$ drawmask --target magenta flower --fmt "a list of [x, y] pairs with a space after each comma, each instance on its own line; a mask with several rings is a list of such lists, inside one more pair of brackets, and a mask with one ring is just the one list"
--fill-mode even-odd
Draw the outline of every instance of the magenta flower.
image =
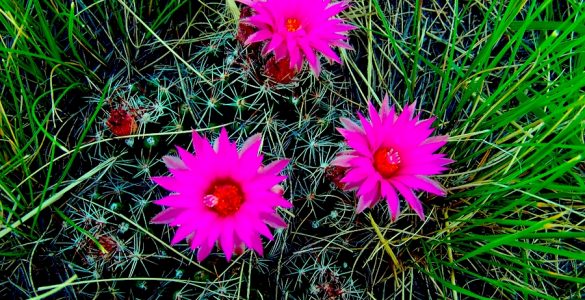
[[249, 44], [257, 42], [267, 41], [262, 53], [264, 56], [273, 51], [277, 60], [289, 58], [291, 68], [301, 69], [305, 58], [316, 75], [320, 74], [320, 63], [315, 51], [320, 52], [326, 57], [341, 64], [341, 59], [330, 47], [335, 46], [348, 49], [353, 49], [350, 45], [346, 43], [347, 37], [346, 33], [356, 27], [346, 24], [340, 19], [334, 17], [349, 6], [345, 1], [332, 3], [328, 0], [237, 0], [253, 8], [255, 13], [243, 21], [255, 26], [258, 30], [247, 39], [245, 43]]
[[395, 113], [394, 107], [390, 108], [387, 96], [378, 112], [370, 102], [368, 106], [370, 121], [366, 120], [360, 112], [358, 115], [361, 126], [344, 117], [340, 120], [344, 127], [338, 130], [352, 149], [348, 151], [343, 151], [336, 156], [331, 165], [347, 168], [345, 175], [341, 180], [345, 190], [357, 190], [358, 201], [357, 212], [361, 213], [365, 208], [373, 207], [381, 198], [385, 198], [390, 210], [392, 219], [396, 220], [400, 212], [398, 193], [402, 195], [410, 206], [418, 215], [421, 219], [425, 218], [422, 205], [413, 190], [421, 190], [437, 195], [444, 196], [447, 192], [435, 181], [427, 176], [439, 174], [447, 169], [445, 166], [453, 161], [440, 154], [433, 153], [447, 142], [447, 136], [439, 136], [429, 137], [435, 129], [429, 128], [435, 119], [420, 120], [418, 115], [413, 117], [415, 104], [405, 107], [402, 114]]
[[186, 238], [194, 251], [198, 247], [197, 259], [201, 261], [207, 257], [217, 241], [229, 262], [234, 251], [238, 252], [244, 245], [256, 251], [259, 255], [263, 255], [263, 247], [260, 234], [272, 240], [273, 236], [267, 225], [276, 228], [285, 228], [287, 223], [274, 211], [277, 206], [288, 208], [293, 206], [283, 198], [283, 188], [278, 184], [287, 178], [279, 174], [288, 163], [285, 159], [277, 160], [265, 166], [262, 163], [263, 157], [259, 152], [261, 141], [261, 134], [254, 135], [244, 142], [239, 152], [234, 144], [229, 141], [226, 130], [222, 129], [219, 137], [212, 146], [208, 140], [193, 131], [193, 142], [196, 153], [193, 154], [177, 146], [179, 157], [164, 156], [163, 160], [173, 176], [169, 177], [152, 177], [153, 181], [173, 193], [154, 202], [167, 208], [153, 218], [151, 222], [179, 227], [170, 243], [174, 245]]

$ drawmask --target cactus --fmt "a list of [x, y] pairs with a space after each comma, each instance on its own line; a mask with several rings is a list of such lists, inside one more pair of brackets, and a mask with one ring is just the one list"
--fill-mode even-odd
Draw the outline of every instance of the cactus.
[[[125, 1], [92, 3], [78, 0], [73, 8], [58, 6], [62, 13], [73, 9], [70, 26], [80, 32], [70, 46], [78, 50], [80, 65], [87, 66], [88, 76], [79, 76], [79, 95], [68, 96], [69, 106], [53, 113], [67, 117], [63, 131], [47, 127], [62, 151], [79, 151], [62, 185], [81, 177], [98, 165], [109, 165], [74, 187], [37, 217], [45, 232], [33, 243], [35, 250], [27, 249], [26, 230], [14, 235], [16, 255], [21, 248], [32, 252], [31, 273], [24, 257], [2, 261], [3, 268], [14, 270], [7, 281], [13, 284], [15, 297], [34, 297], [40, 285], [47, 289], [74, 276], [83, 283], [66, 285], [54, 295], [66, 298], [216, 299], [339, 299], [390, 298], [475, 297], [578, 297], [583, 264], [576, 254], [581, 245], [578, 226], [559, 232], [581, 213], [573, 203], [581, 195], [583, 169], [579, 163], [582, 138], [567, 133], [582, 132], [583, 101], [571, 83], [544, 81], [574, 69], [572, 45], [560, 43], [550, 35], [527, 41], [512, 37], [513, 49], [486, 36], [513, 35], [527, 28], [512, 22], [502, 31], [491, 21], [475, 22], [477, 14], [505, 16], [500, 22], [535, 14], [530, 7], [520, 7], [516, 16], [506, 5], [466, 3], [456, 7], [424, 2], [352, 1], [340, 17], [358, 28], [346, 33], [353, 50], [334, 49], [343, 63], [309, 64], [310, 56], [300, 59], [277, 59], [275, 52], [263, 53], [263, 43], [250, 43], [249, 37], [258, 29], [247, 19], [255, 13], [246, 5], [239, 4], [241, 19], [237, 20], [224, 2], [180, 1], [146, 3]], [[162, 157], [178, 155], [176, 145], [193, 152], [192, 130], [214, 141], [224, 127], [239, 148], [245, 140], [259, 133], [264, 137], [260, 150], [266, 160], [291, 159], [282, 173], [288, 177], [281, 185], [293, 208], [276, 210], [288, 226], [271, 230], [274, 240], [263, 239], [264, 255], [237, 248], [230, 262], [218, 246], [200, 263], [186, 241], [170, 246], [176, 228], [151, 223], [151, 219], [163, 210], [152, 202], [169, 194], [150, 179], [170, 175]], [[435, 178], [446, 187], [449, 199], [416, 192], [425, 208], [425, 221], [406, 209], [397, 220], [386, 204], [378, 204], [357, 215], [357, 195], [346, 191], [348, 167], [331, 161], [350, 148], [339, 131], [342, 117], [358, 122], [357, 112], [367, 116], [369, 100], [378, 108], [385, 93], [398, 112], [409, 106], [425, 119], [437, 116], [432, 126], [438, 133], [452, 136], [443, 153], [457, 160], [451, 173]], [[553, 60], [545, 48], [531, 49], [546, 42], [565, 55]], [[563, 23], [562, 28], [569, 33], [582, 17], [566, 9], [578, 21]], [[50, 261], [51, 276], [42, 279], [42, 264]], [[556, 100], [540, 97], [542, 105], [529, 100], [545, 91]], [[511, 78], [520, 78], [524, 91], [517, 91]], [[528, 69], [506, 50], [530, 62]], [[485, 52], [484, 47], [501, 49], [503, 55]], [[12, 213], [3, 203], [2, 218]], [[550, 157], [559, 144], [558, 161]], [[51, 187], [54, 181], [34, 179]], [[504, 274], [511, 283], [497, 281]], [[293, 19], [290, 30], [299, 30]], [[509, 197], [518, 205], [503, 201]]]

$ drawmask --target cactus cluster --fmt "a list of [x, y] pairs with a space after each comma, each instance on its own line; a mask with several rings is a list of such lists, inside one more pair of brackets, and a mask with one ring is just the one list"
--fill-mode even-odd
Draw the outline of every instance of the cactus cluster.
[[[368, 242], [375, 237], [364, 217], [355, 215], [355, 200], [339, 188], [339, 178], [335, 179], [330, 162], [345, 145], [335, 129], [340, 116], [352, 117], [360, 107], [356, 101], [347, 101], [355, 96], [346, 66], [335, 64], [324, 64], [318, 78], [307, 67], [295, 71], [279, 60], [261, 55], [261, 45], [246, 46], [238, 37], [235, 25], [239, 26], [241, 35], [244, 23], [232, 24], [220, 31], [211, 21], [208, 28], [199, 34], [208, 38], [191, 46], [189, 63], [201, 76], [179, 63], [154, 65], [146, 72], [131, 72], [122, 68], [102, 86], [92, 84], [95, 88], [87, 99], [87, 112], [100, 107], [98, 121], [93, 124], [90, 135], [96, 143], [84, 155], [83, 160], [93, 164], [116, 158], [108, 170], [82, 189], [64, 211], [76, 225], [96, 238], [108, 253], [102, 253], [93, 241], [65, 222], [56, 241], [71, 270], [83, 279], [139, 277], [165, 278], [171, 275], [185, 283], [138, 282], [128, 291], [122, 291], [113, 284], [107, 283], [108, 289], [84, 288], [87, 294], [112, 295], [130, 293], [136, 296], [156, 288], [163, 295], [172, 295], [177, 298], [193, 295], [233, 295], [235, 291], [262, 294], [276, 292], [298, 298], [349, 299], [362, 299], [367, 286], [370, 290], [376, 287], [369, 274], [380, 266], [365, 264], [369, 257], [359, 257], [354, 249], [374, 246]], [[190, 129], [197, 129], [210, 139], [217, 137], [220, 128], [227, 128], [231, 139], [241, 143], [256, 132], [263, 135], [262, 154], [269, 160], [286, 157], [291, 161], [283, 172], [288, 178], [283, 184], [286, 198], [292, 202], [294, 208], [280, 214], [288, 224], [287, 228], [274, 230], [274, 240], [265, 242], [265, 252], [263, 258], [246, 251], [231, 264], [226, 263], [222, 253], [215, 251], [201, 263], [208, 271], [202, 271], [185, 263], [185, 259], [195, 262], [194, 254], [184, 243], [173, 247], [185, 258], [179, 257], [168, 247], [174, 230], [148, 223], [161, 209], [151, 203], [166, 193], [151, 181], [149, 177], [167, 174], [161, 159], [165, 155], [177, 155], [174, 145], [190, 148]], [[382, 206], [383, 213], [377, 213], [379, 222], [388, 223], [387, 212]], [[270, 280], [264, 282], [254, 281], [254, 273]], [[224, 15], [228, 11], [219, 4], [216, 8]], [[217, 275], [209, 271], [220, 268], [224, 269]], [[155, 240], [145, 232], [149, 232], [161, 240]], [[199, 282], [190, 286], [189, 281]]]
[[[47, 289], [76, 276], [76, 281], [53, 292], [60, 298], [151, 299], [362, 299], [427, 298], [484, 295], [508, 296], [517, 292], [513, 287], [498, 288], [494, 280], [508, 271], [502, 267], [521, 244], [521, 238], [538, 237], [538, 229], [554, 229], [553, 218], [568, 222], [570, 218], [543, 203], [524, 205], [523, 210], [501, 209], [500, 198], [530, 195], [506, 177], [523, 154], [494, 147], [520, 136], [526, 140], [547, 122], [511, 127], [496, 132], [494, 119], [519, 115], [512, 100], [501, 111], [484, 110], [486, 119], [476, 113], [477, 107], [501, 105], [495, 100], [481, 97], [498, 92], [498, 80], [467, 78], [456, 86], [448, 78], [468, 71], [470, 57], [483, 54], [473, 46], [484, 41], [461, 31], [482, 26], [473, 19], [481, 5], [466, 4], [465, 17], [458, 25], [445, 22], [438, 3], [373, 1], [371, 5], [361, 2], [302, 0], [303, 4], [315, 3], [336, 13], [342, 21], [332, 21], [335, 32], [328, 37], [334, 50], [312, 43], [321, 61], [315, 60], [302, 42], [286, 48], [279, 37], [302, 29], [300, 10], [288, 17], [286, 26], [276, 31], [264, 16], [255, 18], [256, 13], [280, 15], [286, 0], [185, 1], [154, 8], [146, 2], [123, 1], [96, 3], [76, 1], [74, 25], [90, 29], [85, 40], [79, 40], [80, 58], [92, 73], [79, 80], [82, 87], [61, 113], [70, 117], [69, 130], [55, 133], [72, 150], [82, 140], [68, 178], [80, 178], [98, 166], [104, 166], [66, 193], [65, 200], [38, 215], [45, 232], [35, 245], [35, 255], [29, 264], [2, 261], [3, 266], [16, 270], [7, 280], [17, 287], [13, 294], [23, 298], [34, 296], [39, 285]], [[154, 203], [170, 194], [156, 179], [176, 175], [177, 161], [167, 157], [182, 157], [179, 147], [198, 154], [192, 136], [194, 130], [211, 142], [227, 131], [230, 141], [242, 149], [246, 140], [260, 133], [264, 164], [285, 158], [290, 160], [280, 174], [286, 177], [278, 189], [293, 207], [275, 211], [287, 226], [271, 228], [272, 239], [262, 238], [263, 256], [256, 251], [235, 247], [233, 256], [225, 254], [220, 243], [203, 259], [198, 259], [196, 247], [190, 247], [193, 235], [175, 245], [170, 245], [179, 227], [154, 224], [153, 218], [165, 210]], [[418, 125], [434, 115], [437, 119], [404, 134], [435, 129], [434, 135], [452, 135], [459, 145], [444, 149], [445, 156], [458, 160], [451, 173], [438, 178], [442, 186], [425, 180], [413, 194], [400, 195], [401, 215], [395, 202], [378, 201], [387, 195], [378, 181], [363, 190], [355, 186], [370, 180], [347, 180], [349, 162], [359, 151], [349, 135], [366, 131], [362, 146], [373, 136], [367, 124], [414, 121]], [[513, 266], [512, 277], [530, 276], [521, 267], [544, 273], [554, 271], [577, 281], [584, 268], [572, 251], [547, 251], [537, 245]], [[379, 174], [394, 175], [400, 157], [385, 148], [372, 158]], [[488, 247], [518, 226], [521, 236], [503, 247]], [[550, 295], [563, 295], [548, 278], [540, 282], [535, 279], [530, 286], [553, 290]], [[472, 189], [492, 184], [499, 199], [483, 198], [488, 193]], [[573, 190], [559, 185], [564, 200], [574, 198]], [[423, 17], [428, 28], [410, 28], [405, 19], [420, 25]], [[438, 67], [448, 58], [453, 75]], [[426, 207], [407, 210], [405, 200]], [[522, 290], [524, 298], [542, 295], [536, 292]], [[562, 124], [566, 116], [557, 116], [549, 123]], [[432, 156], [417, 157], [433, 167]], [[573, 251], [582, 242], [562, 244]], [[444, 34], [452, 30], [459, 35], [457, 41]], [[576, 187], [582, 180], [562, 177]], [[551, 252], [571, 258], [558, 262]], [[448, 140], [444, 136], [426, 143], [444, 143]], [[446, 200], [444, 188], [458, 196]], [[548, 219], [531, 220], [537, 214], [550, 215]], [[412, 114], [416, 117], [400, 119], [399, 112]], [[496, 175], [509, 181], [498, 186]], [[468, 57], [456, 59], [469, 46]], [[453, 18], [457, 8], [445, 13]], [[490, 72], [504, 66], [489, 66]], [[40, 276], [48, 267], [50, 276]], [[206, 205], [217, 205], [211, 197]]]
[[[367, 241], [368, 232], [352, 233], [359, 225], [354, 212], [355, 203], [337, 188], [328, 176], [330, 162], [343, 145], [335, 130], [339, 116], [351, 116], [358, 107], [346, 101], [353, 93], [345, 66], [325, 64], [318, 78], [307, 69], [290, 71], [283, 61], [261, 55], [259, 45], [248, 46], [236, 38], [237, 23], [225, 23], [226, 27], [218, 31], [218, 15], [208, 14], [214, 18], [207, 27], [199, 26], [201, 42], [189, 44], [189, 67], [172, 60], [150, 66], [147, 71], [139, 71], [135, 65], [119, 69], [102, 83], [90, 82], [92, 88], [84, 99], [86, 113], [100, 109], [89, 135], [92, 145], [84, 154], [79, 169], [115, 158], [109, 168], [79, 190], [63, 210], [73, 223], [63, 222], [55, 243], [66, 267], [83, 280], [110, 278], [174, 278], [185, 282], [136, 281], [129, 290], [121, 289], [118, 282], [106, 282], [107, 289], [89, 285], [68, 291], [72, 293], [118, 297], [145, 295], [155, 289], [161, 297], [230, 297], [239, 292], [264, 294], [275, 291], [300, 298], [361, 299], [368, 280], [362, 265], [356, 269], [354, 254], [347, 250]], [[154, 184], [149, 178], [167, 174], [161, 159], [165, 155], [177, 155], [174, 145], [190, 148], [190, 129], [197, 129], [210, 139], [217, 137], [220, 128], [227, 128], [231, 138], [239, 143], [256, 132], [263, 135], [262, 154], [269, 160], [285, 157], [292, 159], [284, 172], [288, 178], [283, 185], [286, 197], [295, 207], [282, 215], [289, 227], [274, 231], [274, 241], [265, 242], [264, 258], [247, 252], [230, 265], [216, 250], [202, 263], [203, 271], [185, 261], [196, 263], [194, 255], [183, 243], [169, 249], [174, 229], [151, 224], [149, 220], [161, 210], [151, 202], [162, 197], [165, 192]], [[115, 52], [109, 58], [108, 64], [131, 58]], [[261, 274], [268, 282], [254, 281], [254, 274]], [[222, 16], [228, 13], [224, 6], [216, 5]], [[196, 69], [201, 76], [195, 75], [191, 69]], [[135, 23], [133, 30], [142, 31]], [[96, 239], [101, 248], [88, 235]], [[132, 46], [116, 41], [125, 47]]]

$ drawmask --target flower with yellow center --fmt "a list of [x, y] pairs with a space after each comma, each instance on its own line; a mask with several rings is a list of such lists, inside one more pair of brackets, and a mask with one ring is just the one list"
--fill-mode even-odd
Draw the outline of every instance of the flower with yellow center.
[[338, 47], [348, 49], [353, 49], [347, 42], [348, 38], [347, 33], [355, 27], [346, 23], [335, 16], [349, 7], [346, 1], [336, 2], [317, 0], [237, 0], [247, 5], [255, 12], [241, 21], [256, 27], [257, 31], [249, 36], [245, 43], [267, 42], [263, 50], [263, 56], [273, 51], [276, 60], [289, 59], [290, 67], [300, 70], [306, 60], [314, 73], [319, 76], [321, 68], [318, 53], [335, 62], [341, 63], [341, 59], [331, 48]]

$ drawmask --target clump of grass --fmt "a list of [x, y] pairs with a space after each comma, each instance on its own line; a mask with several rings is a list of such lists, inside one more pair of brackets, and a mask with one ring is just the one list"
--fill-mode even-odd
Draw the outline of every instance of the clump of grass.
[[[71, 39], [79, 37], [79, 33], [71, 30], [70, 26], [75, 20], [66, 6], [48, 6], [48, 1], [33, 1], [25, 3], [11, 1], [2, 3], [0, 7], [2, 14], [0, 21], [2, 25], [0, 50], [2, 61], [2, 70], [0, 79], [3, 83], [0, 93], [3, 100], [0, 106], [0, 138], [2, 142], [0, 157], [2, 161], [0, 187], [2, 191], [2, 210], [0, 216], [3, 227], [0, 235], [4, 237], [8, 234], [31, 241], [38, 238], [40, 233], [36, 231], [39, 220], [39, 216], [46, 201], [56, 194], [65, 177], [54, 173], [54, 169], [63, 168], [53, 162], [64, 153], [67, 160], [76, 156], [78, 144], [69, 142], [58, 135], [59, 130], [66, 122], [61, 116], [61, 108], [68, 98], [81, 88], [76, 77], [85, 72], [91, 77], [91, 72], [83, 61], [75, 63], [66, 58], [77, 54], [67, 47]], [[28, 229], [18, 228], [23, 218], [28, 219], [32, 217], [34, 221]], [[8, 241], [7, 247], [17, 247], [7, 252], [16, 253], [19, 246]], [[64, 168], [69, 169], [71, 165], [71, 159]], [[54, 28], [70, 29], [67, 31], [58, 31]], [[51, 189], [54, 184], [57, 188]]]
[[[561, 271], [560, 262], [578, 259], [579, 251], [575, 243], [583, 233], [573, 216], [580, 213], [573, 203], [583, 197], [583, 185], [574, 171], [582, 156], [583, 142], [577, 135], [582, 134], [583, 100], [579, 95], [584, 85], [573, 85], [580, 74], [572, 72], [578, 65], [581, 37], [576, 35], [580, 30], [576, 24], [582, 21], [582, 7], [571, 3], [563, 8], [551, 3], [501, 5], [497, 3], [444, 6], [439, 9], [453, 16], [444, 21], [442, 17], [432, 15], [439, 4], [411, 7], [407, 4], [392, 6], [376, 1], [372, 9], [372, 20], [382, 19], [382, 27], [375, 27], [378, 22], [367, 20], [364, 25], [372, 29], [372, 36], [380, 35], [390, 40], [391, 58], [397, 63], [390, 68], [402, 75], [403, 89], [396, 94], [415, 99], [440, 119], [439, 130], [452, 135], [449, 153], [458, 162], [451, 174], [441, 176], [451, 192], [447, 199], [428, 199], [427, 203], [435, 207], [421, 231], [402, 241], [386, 237], [400, 259], [414, 262], [414, 268], [402, 270], [406, 275], [395, 275], [402, 294], [411, 294], [405, 288], [416, 283], [398, 279], [425, 276], [441, 289], [434, 292], [450, 298], [460, 296], [502, 298], [518, 295], [543, 298], [572, 297], [579, 291], [581, 270]], [[368, 56], [367, 70], [355, 69], [369, 89], [374, 79], [368, 69], [382, 69], [383, 60]], [[404, 12], [411, 15], [408, 29], [400, 30], [400, 19], [390, 17]], [[565, 10], [569, 17], [560, 22], [554, 11]], [[444, 44], [438, 56], [431, 56], [437, 43]], [[552, 24], [560, 25], [554, 31], [541, 30]], [[443, 35], [424, 32], [424, 28], [433, 28]], [[569, 45], [563, 43], [568, 36], [574, 42]], [[472, 16], [484, 16], [474, 23]], [[399, 39], [394, 28], [403, 34]], [[393, 78], [384, 74], [378, 79]], [[420, 69], [433, 71], [423, 74]], [[560, 259], [549, 260], [552, 255]]]

